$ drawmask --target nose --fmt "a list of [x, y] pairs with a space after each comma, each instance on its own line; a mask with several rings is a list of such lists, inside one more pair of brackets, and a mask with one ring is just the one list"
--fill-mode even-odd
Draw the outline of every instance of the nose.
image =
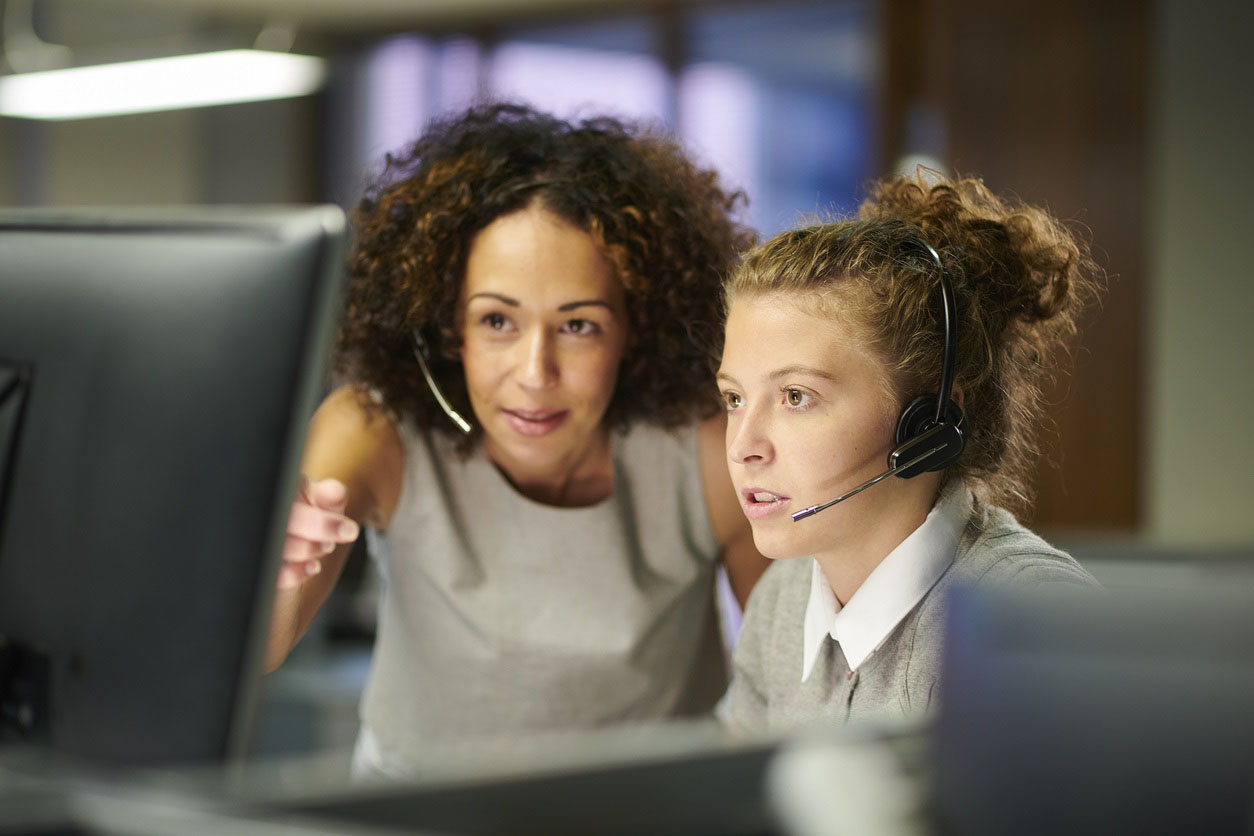
[[743, 406], [729, 415], [727, 429], [727, 455], [730, 462], [741, 465], [764, 464], [772, 460], [774, 451], [769, 434], [768, 418], [757, 411]]
[[516, 370], [517, 379], [525, 388], [542, 389], [549, 388], [556, 384], [559, 376], [555, 353], [554, 341], [549, 333], [543, 328], [534, 328], [517, 343], [519, 354]]

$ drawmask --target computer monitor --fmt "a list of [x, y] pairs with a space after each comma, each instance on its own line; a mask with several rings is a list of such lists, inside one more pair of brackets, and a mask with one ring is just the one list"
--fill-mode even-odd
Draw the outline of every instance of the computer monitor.
[[944, 659], [942, 701], [932, 746], [935, 805], [943, 834], [1105, 834], [1254, 833], [1254, 571], [1155, 589], [1113, 589], [1102, 592], [968, 590], [952, 599]]
[[236, 208], [0, 210], [0, 741], [34, 746], [70, 761], [145, 766], [227, 759], [243, 754], [289, 505], [294, 492], [305, 425], [323, 385], [324, 355], [340, 300], [345, 219], [336, 207]]
[[687, 718], [587, 729], [524, 733], [479, 741], [431, 742], [413, 759], [413, 772], [399, 781], [376, 776], [361, 782], [329, 784], [317, 761], [291, 761], [276, 771], [267, 762], [249, 770], [231, 789], [224, 808], [239, 816], [281, 825], [316, 824], [330, 832], [416, 832], [471, 836], [626, 836], [633, 834], [772, 836], [786, 832], [767, 794], [767, 776], [780, 744], [776, 738], [733, 739], [711, 718]]

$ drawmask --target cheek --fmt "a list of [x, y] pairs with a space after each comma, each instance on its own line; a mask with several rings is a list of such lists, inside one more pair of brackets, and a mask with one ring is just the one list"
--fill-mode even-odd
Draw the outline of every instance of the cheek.
[[895, 445], [894, 438], [895, 434], [896, 416], [887, 414], [883, 409], [875, 409], [867, 412], [858, 424], [858, 431], [850, 441], [851, 451], [864, 461], [873, 460], [877, 468], [881, 466], [887, 466], [887, 456]]
[[585, 396], [589, 400], [607, 403], [612, 398], [616, 384], [623, 354], [621, 347], [611, 346], [601, 350], [582, 353], [571, 358], [567, 370], [568, 377]]
[[576, 385], [584, 400], [603, 406], [607, 404], [613, 396], [617, 383], [618, 367], [617, 363], [601, 361], [582, 365], [572, 379], [576, 381]]
[[486, 350], [484, 346], [477, 345], [472, 341], [468, 341], [463, 344], [461, 351], [461, 358], [467, 385], [472, 394], [491, 387], [499, 376], [498, 369], [500, 362], [498, 357], [493, 352]]
[[892, 447], [896, 416], [888, 416], [879, 408], [825, 422], [825, 427], [815, 432], [810, 440], [802, 442], [799, 457], [810, 463], [825, 462], [830, 472], [858, 470], [865, 468], [879, 468], [887, 463], [887, 457]]

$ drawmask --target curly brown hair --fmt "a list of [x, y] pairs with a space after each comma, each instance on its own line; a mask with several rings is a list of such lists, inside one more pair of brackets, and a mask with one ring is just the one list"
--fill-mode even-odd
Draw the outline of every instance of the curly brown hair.
[[721, 283], [738, 252], [753, 243], [752, 233], [731, 218], [744, 194], [723, 190], [715, 173], [695, 166], [672, 138], [659, 131], [604, 117], [571, 123], [515, 103], [478, 106], [456, 117], [436, 122], [402, 154], [390, 155], [353, 214], [355, 241], [348, 269], [345, 308], [332, 355], [333, 380], [374, 392], [392, 417], [455, 435], [425, 384], [413, 353], [411, 337], [416, 328], [430, 347], [432, 374], [456, 410], [469, 416], [471, 409], [458, 348], [457, 305], [469, 251], [476, 234], [496, 219], [539, 201], [544, 208], [590, 234], [611, 262], [626, 291], [630, 340], [605, 418], [607, 425], [621, 429], [639, 420], [670, 428], [719, 411], [713, 376], [721, 334]]
[[944, 327], [938, 274], [924, 242], [937, 249], [954, 291], [958, 314], [954, 382], [963, 395], [967, 446], [945, 476], [964, 478], [982, 499], [1021, 513], [1032, 508], [1031, 472], [1038, 454], [1043, 388], [1068, 356], [1067, 347], [1077, 331], [1077, 317], [1099, 288], [1098, 273], [1083, 240], [1043, 209], [995, 196], [975, 177], [927, 184], [920, 178], [895, 177], [876, 182], [854, 218], [787, 231], [751, 250], [726, 284], [727, 304], [737, 296], [785, 291], [806, 293], [823, 314], [848, 319], [861, 327], [889, 371], [887, 384], [898, 408], [936, 389], [943, 357]]

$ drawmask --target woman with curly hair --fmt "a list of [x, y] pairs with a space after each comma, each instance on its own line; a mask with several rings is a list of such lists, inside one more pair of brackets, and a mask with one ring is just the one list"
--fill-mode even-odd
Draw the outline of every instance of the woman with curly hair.
[[721, 561], [741, 602], [765, 567], [728, 480], [722, 446], [724, 421], [712, 375], [721, 333], [721, 280], [751, 235], [728, 217], [740, 198], [721, 189], [714, 174], [692, 165], [673, 140], [604, 118], [572, 124], [519, 106], [493, 104], [435, 124], [402, 156], [392, 157], [357, 209], [345, 311], [334, 351], [335, 388], [312, 419], [302, 470], [309, 482], [291, 515], [268, 653], [268, 667], [278, 666], [328, 597], [360, 525], [376, 531], [383, 584], [373, 666], [363, 699], [358, 768], [404, 772], [407, 755], [433, 740], [708, 713], [726, 688], [726, 669], [714, 597], [715, 568]]
[[878, 183], [855, 218], [785, 232], [751, 250], [727, 282], [726, 336], [718, 379], [729, 417], [726, 444], [730, 472], [761, 553], [777, 559], [753, 593], [737, 645], [728, 716], [731, 726], [746, 732], [777, 732], [808, 722], [922, 714], [935, 703], [944, 595], [957, 583], [1092, 584], [1094, 580], [1073, 560], [1022, 526], [1012, 514], [1030, 508], [1029, 476], [1036, 452], [1033, 431], [1041, 416], [1041, 387], [1046, 369], [1076, 330], [1076, 315], [1093, 292], [1092, 266], [1080, 242], [1043, 210], [996, 198], [976, 179], [931, 183], [899, 177]]

